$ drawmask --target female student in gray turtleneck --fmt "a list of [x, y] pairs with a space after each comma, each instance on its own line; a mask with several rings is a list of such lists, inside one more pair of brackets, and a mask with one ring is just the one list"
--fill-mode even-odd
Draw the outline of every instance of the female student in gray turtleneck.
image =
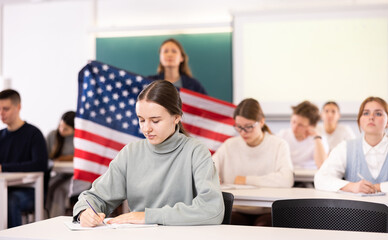
[[[74, 218], [80, 221], [82, 226], [96, 226], [122, 202], [127, 199], [131, 212], [123, 214], [111, 220], [107, 223], [153, 223], [167, 225], [190, 225], [221, 224], [224, 214], [224, 205], [219, 183], [219, 179], [209, 151], [207, 147], [194, 138], [188, 137], [181, 124], [182, 110], [182, 104], [179, 94], [174, 86], [168, 81], [159, 80], [153, 82], [139, 94], [136, 105], [136, 112], [139, 119], [140, 128], [146, 139], [127, 144], [112, 161], [107, 172], [95, 181], [90, 190], [81, 193], [79, 200], [74, 207]], [[86, 199], [100, 215], [98, 216], [87, 206]]]

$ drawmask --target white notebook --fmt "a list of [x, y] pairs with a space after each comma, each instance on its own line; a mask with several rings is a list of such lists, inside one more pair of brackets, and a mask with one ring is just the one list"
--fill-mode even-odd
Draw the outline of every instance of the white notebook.
[[[82, 227], [79, 223], [75, 223], [71, 221], [67, 221], [63, 223], [72, 231], [79, 230], [88, 230], [107, 229], [112, 229], [131, 228], [137, 228], [152, 227], [156, 227], [159, 225], [155, 224], [128, 224], [130, 223], [124, 224], [113, 224], [99, 225], [95, 227]], [[110, 219], [112, 218], [108, 218], [104, 219], [105, 224]]]
[[342, 194], [344, 194], [356, 196], [368, 197], [369, 195], [369, 197], [374, 196], [384, 196], [387, 194], [384, 192], [380, 192], [372, 193], [366, 194], [368, 193], [355, 193], [339, 190], [338, 192]]

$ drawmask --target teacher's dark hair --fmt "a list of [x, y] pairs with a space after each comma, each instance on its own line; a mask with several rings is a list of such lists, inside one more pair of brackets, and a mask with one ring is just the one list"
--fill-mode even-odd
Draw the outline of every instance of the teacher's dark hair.
[[[164, 107], [168, 111], [170, 115], [176, 115], [183, 116], [182, 106], [182, 102], [179, 93], [173, 84], [167, 81], [161, 80], [154, 81], [145, 88], [142, 91], [137, 97], [137, 101], [145, 100], [154, 102]], [[179, 131], [187, 136], [189, 136], [183, 127], [181, 120], [178, 124], [179, 127]]]

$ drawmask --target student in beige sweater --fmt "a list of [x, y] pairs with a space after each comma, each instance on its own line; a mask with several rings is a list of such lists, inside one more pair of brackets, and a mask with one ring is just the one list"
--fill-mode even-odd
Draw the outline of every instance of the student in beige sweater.
[[[213, 156], [220, 178], [222, 184], [242, 184], [253, 185], [259, 187], [282, 187], [287, 188], [292, 186], [294, 182], [293, 175], [293, 169], [288, 144], [282, 139], [272, 134], [265, 122], [264, 115], [260, 105], [255, 99], [250, 98], [242, 101], [234, 111], [235, 129], [241, 135], [230, 138], [223, 143]], [[232, 224], [251, 225], [271, 225], [270, 210], [261, 208], [236, 206], [232, 215]]]

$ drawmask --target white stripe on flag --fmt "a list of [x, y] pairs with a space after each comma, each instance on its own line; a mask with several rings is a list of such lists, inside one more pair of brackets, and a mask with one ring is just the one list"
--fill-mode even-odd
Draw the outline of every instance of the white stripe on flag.
[[194, 107], [202, 109], [222, 115], [232, 117], [235, 109], [235, 107], [228, 106], [220, 103], [203, 98], [183, 92], [179, 92], [183, 103]]
[[183, 116], [182, 117], [182, 122], [185, 123], [205, 129], [222, 134], [229, 136], [235, 136], [236, 132], [233, 127], [227, 124], [225, 124], [221, 122], [216, 121], [205, 118], [199, 116], [184, 112]]
[[105, 157], [111, 159], [112, 159], [117, 155], [119, 151], [112, 149], [100, 144], [83, 139], [75, 137], [74, 138], [74, 145], [77, 146], [76, 148], [81, 150]]
[[220, 146], [223, 143], [221, 142], [207, 138], [197, 135], [190, 133], [189, 132], [190, 136], [194, 137], [200, 141], [208, 147], [209, 149], [210, 150], [215, 152]]
[[104, 174], [108, 169], [108, 167], [104, 165], [90, 161], [74, 157], [74, 169], [81, 170], [86, 172], [90, 172], [95, 174], [100, 175]]
[[80, 118], [75, 118], [75, 128], [87, 131], [88, 132], [99, 135], [105, 138], [121, 143], [125, 145], [129, 143], [130, 142], [136, 141], [142, 139], [135, 136], [118, 131], [101, 125], [88, 120], [87, 120]]

